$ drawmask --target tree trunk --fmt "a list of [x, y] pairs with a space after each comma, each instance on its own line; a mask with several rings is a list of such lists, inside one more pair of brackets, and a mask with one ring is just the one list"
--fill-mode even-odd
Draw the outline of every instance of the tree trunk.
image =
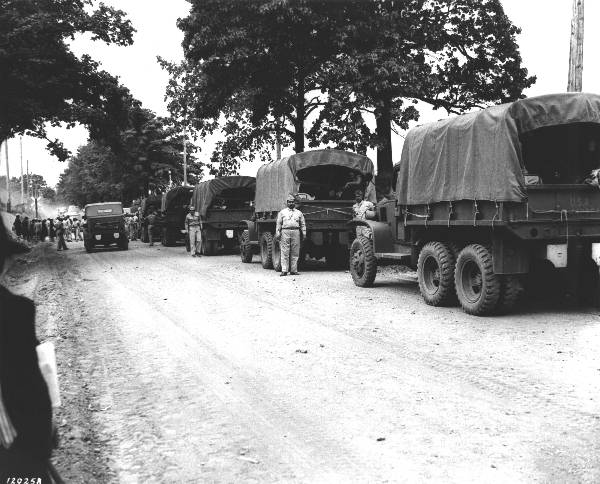
[[377, 151], [377, 171], [376, 184], [377, 190], [381, 193], [389, 193], [391, 185], [393, 170], [392, 148], [391, 139], [391, 125], [390, 100], [382, 100], [379, 109], [375, 111], [376, 121], [376, 132], [378, 144]]
[[296, 105], [295, 139], [295, 152], [300, 153], [304, 151], [305, 144], [304, 135], [304, 123], [306, 114], [305, 99], [305, 85], [304, 78], [300, 76], [298, 83]]

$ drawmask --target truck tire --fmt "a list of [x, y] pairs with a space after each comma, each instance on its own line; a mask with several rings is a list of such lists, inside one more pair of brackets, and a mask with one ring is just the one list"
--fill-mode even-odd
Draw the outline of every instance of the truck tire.
[[249, 243], [249, 230], [244, 230], [241, 236], [240, 243], [240, 251], [241, 261], [244, 263], [251, 263], [253, 256], [252, 247]]
[[524, 286], [519, 276], [515, 275], [504, 275], [500, 277], [500, 293], [497, 305], [497, 312], [500, 314], [505, 314], [511, 311], [516, 307], [517, 307], [524, 293]]
[[373, 245], [371, 239], [360, 234], [353, 242], [350, 249], [350, 261], [349, 263], [351, 275], [355, 284], [360, 287], [368, 287], [372, 286], [376, 276], [377, 270], [377, 261], [373, 249]]
[[185, 243], [186, 251], [189, 252], [191, 251], [190, 239], [189, 238], [189, 233], [186, 233], [185, 236]]
[[128, 250], [128, 248], [129, 242], [127, 238], [123, 237], [121, 237], [119, 242], [118, 245], [122, 250]]
[[465, 312], [472, 315], [487, 315], [493, 313], [496, 308], [500, 295], [500, 277], [494, 273], [492, 257], [489, 250], [480, 244], [471, 244], [462, 249], [456, 261], [455, 278], [456, 291], [460, 304]]
[[265, 232], [260, 239], [260, 246], [261, 264], [264, 269], [273, 269], [272, 255], [273, 235], [269, 232]]
[[173, 231], [167, 227], [164, 227], [162, 230], [161, 244], [166, 247], [170, 247], [175, 245], [173, 233]]
[[281, 272], [282, 267], [281, 260], [281, 255], [280, 242], [275, 239], [273, 239], [272, 248], [272, 261], [273, 269], [278, 272]]
[[217, 251], [217, 247], [218, 241], [213, 240], [209, 240], [203, 239], [202, 242], [202, 254], [209, 256], [213, 256], [216, 255]]
[[147, 227], [142, 227], [140, 239], [142, 243], [148, 243], [149, 241], [148, 232]]
[[417, 269], [418, 281], [420, 292], [426, 304], [433, 306], [446, 306], [451, 305], [456, 302], [456, 297], [455, 284], [454, 280], [456, 259], [452, 248], [445, 244], [437, 241], [427, 242], [420, 252], [417, 265]]
[[93, 251], [94, 245], [92, 242], [84, 242], [84, 246], [87, 253], [91, 253]]

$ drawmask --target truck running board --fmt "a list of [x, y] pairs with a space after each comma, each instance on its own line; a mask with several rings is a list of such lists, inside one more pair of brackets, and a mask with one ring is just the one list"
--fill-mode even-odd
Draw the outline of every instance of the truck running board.
[[404, 252], [382, 253], [376, 253], [375, 256], [377, 259], [394, 260], [404, 263], [409, 263], [410, 261], [411, 255], [410, 251], [403, 253]]

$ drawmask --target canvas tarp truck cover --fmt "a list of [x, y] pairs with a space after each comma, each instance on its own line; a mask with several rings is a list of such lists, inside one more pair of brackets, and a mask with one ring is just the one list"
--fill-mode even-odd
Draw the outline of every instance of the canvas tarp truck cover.
[[173, 208], [173, 202], [179, 206], [187, 205], [189, 201], [189, 196], [191, 195], [193, 188], [188, 186], [186, 187], [180, 186], [172, 189], [163, 195], [162, 202], [161, 210], [166, 211]]
[[374, 172], [373, 163], [368, 157], [354, 153], [338, 150], [324, 149], [295, 154], [267, 164], [260, 167], [257, 174], [256, 183], [255, 209], [257, 212], [278, 211], [285, 207], [286, 196], [297, 193], [301, 182], [298, 177], [298, 173], [302, 170], [309, 167], [330, 165], [343, 166], [366, 175]]
[[417, 127], [409, 131], [403, 147], [396, 187], [396, 195], [399, 204], [410, 205], [463, 200], [523, 201], [526, 197], [520, 136], [540, 128], [577, 123], [600, 123], [600, 95], [584, 93], [564, 93], [528, 98]]
[[227, 176], [225, 177], [220, 177], [205, 181], [200, 183], [195, 187], [191, 197], [191, 205], [195, 207], [195, 210], [199, 212], [202, 217], [206, 216], [207, 211], [214, 200], [218, 196], [225, 190], [239, 188], [247, 188], [254, 191], [256, 184], [256, 180], [254, 177], [242, 176]]

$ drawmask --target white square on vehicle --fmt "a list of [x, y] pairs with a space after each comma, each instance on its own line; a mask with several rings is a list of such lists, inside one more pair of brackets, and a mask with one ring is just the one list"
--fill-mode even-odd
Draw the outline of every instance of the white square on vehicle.
[[114, 234], [114, 238], [119, 238], [120, 234], [118, 233], [114, 233], [113, 236]]
[[592, 258], [597, 265], [600, 266], [600, 243], [592, 243]]
[[97, 240], [101, 240], [101, 235], [97, 234], [99, 235], [95, 235], [95, 239]]
[[546, 258], [557, 268], [563, 268], [567, 267], [567, 244], [549, 244], [547, 247], [547, 254]]
[[234, 231], [232, 230], [226, 230], [226, 237], [229, 238], [233, 238], [234, 234]]

